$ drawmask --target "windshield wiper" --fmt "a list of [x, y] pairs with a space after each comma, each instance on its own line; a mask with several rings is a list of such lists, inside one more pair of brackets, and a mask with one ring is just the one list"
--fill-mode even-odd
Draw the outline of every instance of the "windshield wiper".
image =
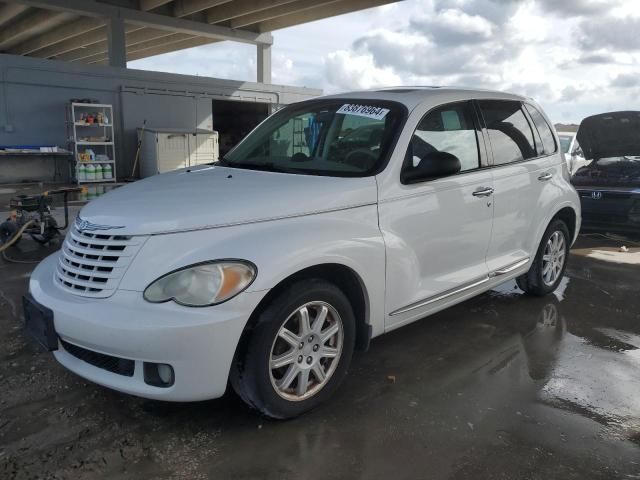
[[222, 166], [233, 168], [246, 169], [264, 171], [270, 171], [282, 173], [307, 173], [306, 169], [299, 169], [291, 167], [286, 167], [278, 165], [273, 162], [262, 162], [258, 163], [248, 162], [230, 162], [225, 160]]
[[224, 157], [219, 157], [218, 161], [211, 163], [214, 165], [226, 167], [231, 166], [230, 162], [223, 156]]

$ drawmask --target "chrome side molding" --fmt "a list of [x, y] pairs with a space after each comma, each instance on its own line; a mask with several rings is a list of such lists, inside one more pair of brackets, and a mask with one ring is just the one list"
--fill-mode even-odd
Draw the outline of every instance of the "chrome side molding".
[[434, 303], [478, 286], [488, 281], [489, 277], [488, 276], [482, 278], [455, 288], [446, 291], [436, 295], [401, 308], [390, 313], [389, 315], [393, 316], [408, 312], [425, 306]]
[[389, 314], [391, 316], [402, 314], [431, 304], [479, 286], [488, 281], [492, 278], [510, 273], [525, 265], [530, 261], [530, 256], [489, 273], [488, 277], [484, 277], [462, 285], [425, 299], [401, 308], [394, 311]]
[[529, 262], [530, 257], [526, 257], [514, 263], [510, 264], [506, 266], [489, 273], [489, 277], [493, 278], [494, 277], [504, 275], [512, 272], [523, 266]]

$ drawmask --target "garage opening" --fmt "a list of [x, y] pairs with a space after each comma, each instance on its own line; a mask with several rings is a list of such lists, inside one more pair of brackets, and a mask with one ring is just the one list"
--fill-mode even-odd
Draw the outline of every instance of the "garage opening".
[[213, 129], [219, 132], [219, 145], [220, 157], [222, 157], [257, 125], [269, 115], [270, 104], [264, 103], [257, 103], [223, 100], [213, 100], [212, 105]]

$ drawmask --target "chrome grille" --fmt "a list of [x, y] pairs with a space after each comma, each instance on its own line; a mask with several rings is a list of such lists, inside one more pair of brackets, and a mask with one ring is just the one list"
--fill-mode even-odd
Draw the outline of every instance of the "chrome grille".
[[54, 274], [55, 280], [60, 287], [76, 295], [101, 298], [107, 297], [113, 294], [126, 270], [146, 239], [141, 236], [109, 235], [105, 233], [83, 232], [73, 226], [67, 234], [58, 259], [58, 264]]

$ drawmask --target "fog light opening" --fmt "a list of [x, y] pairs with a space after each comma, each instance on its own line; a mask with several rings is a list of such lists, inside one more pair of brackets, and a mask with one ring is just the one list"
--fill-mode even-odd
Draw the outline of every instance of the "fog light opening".
[[166, 388], [172, 386], [175, 380], [173, 368], [167, 364], [162, 364], [146, 362], [144, 364], [144, 380], [146, 384], [158, 387]]

